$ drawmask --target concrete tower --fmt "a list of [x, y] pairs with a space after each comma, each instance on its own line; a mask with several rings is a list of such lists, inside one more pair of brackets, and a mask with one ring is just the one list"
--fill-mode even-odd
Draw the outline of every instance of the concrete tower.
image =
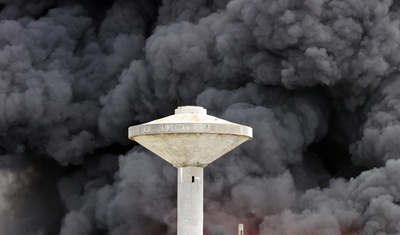
[[203, 169], [209, 164], [231, 150], [248, 140], [252, 138], [252, 128], [230, 122], [211, 116], [207, 115], [206, 109], [196, 106], [184, 106], [176, 108], [175, 115], [169, 116], [140, 125], [129, 127], [129, 139], [136, 141], [177, 168], [178, 172], [177, 184], [178, 190], [178, 201], [177, 206], [178, 212], [177, 235], [203, 235]]

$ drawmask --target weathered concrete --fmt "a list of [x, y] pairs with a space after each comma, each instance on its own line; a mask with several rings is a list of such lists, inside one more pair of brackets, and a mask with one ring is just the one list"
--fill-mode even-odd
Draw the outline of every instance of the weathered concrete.
[[[176, 167], [189, 166], [206, 166], [215, 160], [244, 142], [252, 138], [252, 128], [223, 120], [206, 114], [206, 110], [200, 107], [187, 106], [176, 109], [176, 114], [140, 125], [129, 127], [129, 138], [139, 143]], [[192, 113], [185, 113], [185, 111], [190, 112]]]
[[184, 167], [182, 168], [178, 168], [178, 184], [177, 182], [178, 191], [177, 198], [178, 196], [177, 216], [178, 214], [177, 234], [182, 235], [202, 235], [203, 229], [203, 190], [204, 186], [203, 181], [203, 167]]
[[159, 119], [140, 125], [129, 127], [129, 138], [137, 142], [178, 168], [178, 225], [177, 229], [178, 235], [202, 235], [203, 231], [203, 168], [215, 160], [244, 142], [252, 138], [252, 128], [234, 123], [208, 115], [204, 108], [195, 106], [183, 106], [176, 109], [174, 115]]

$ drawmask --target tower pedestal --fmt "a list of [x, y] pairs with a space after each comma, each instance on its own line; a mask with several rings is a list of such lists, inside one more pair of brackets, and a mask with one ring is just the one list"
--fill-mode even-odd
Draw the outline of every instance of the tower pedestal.
[[177, 215], [178, 219], [177, 224], [177, 235], [203, 235], [203, 190], [204, 186], [203, 181], [203, 167], [189, 166], [187, 167], [182, 167], [178, 168], [177, 189], [178, 196]]

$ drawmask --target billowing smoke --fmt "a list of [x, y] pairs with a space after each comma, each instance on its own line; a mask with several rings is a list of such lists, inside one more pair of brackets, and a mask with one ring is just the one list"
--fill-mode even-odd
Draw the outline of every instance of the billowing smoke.
[[245, 223], [249, 235], [315, 234], [344, 235], [400, 234], [400, 5], [390, 0], [127, 0], [0, 0], [0, 235], [139, 235], [171, 235], [176, 233], [176, 170], [167, 163], [127, 139], [127, 127], [171, 114], [178, 105], [200, 105], [208, 109], [210, 114], [254, 127], [254, 138], [205, 169], [205, 235], [233, 235], [238, 223]]

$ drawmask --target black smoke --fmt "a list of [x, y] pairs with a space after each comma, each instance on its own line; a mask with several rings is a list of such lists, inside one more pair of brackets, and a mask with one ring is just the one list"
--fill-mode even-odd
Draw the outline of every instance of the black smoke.
[[0, 0], [0, 235], [124, 235], [129, 234], [170, 235], [176, 233], [176, 170], [167, 163], [127, 139], [127, 127], [171, 114], [178, 105], [202, 105], [213, 115], [254, 127], [254, 139], [207, 167], [205, 171], [205, 235], [232, 235], [238, 223], [246, 223], [248, 235], [310, 234], [400, 234], [400, 11], [398, 2], [389, 0], [152, 0], [12, 0]]

